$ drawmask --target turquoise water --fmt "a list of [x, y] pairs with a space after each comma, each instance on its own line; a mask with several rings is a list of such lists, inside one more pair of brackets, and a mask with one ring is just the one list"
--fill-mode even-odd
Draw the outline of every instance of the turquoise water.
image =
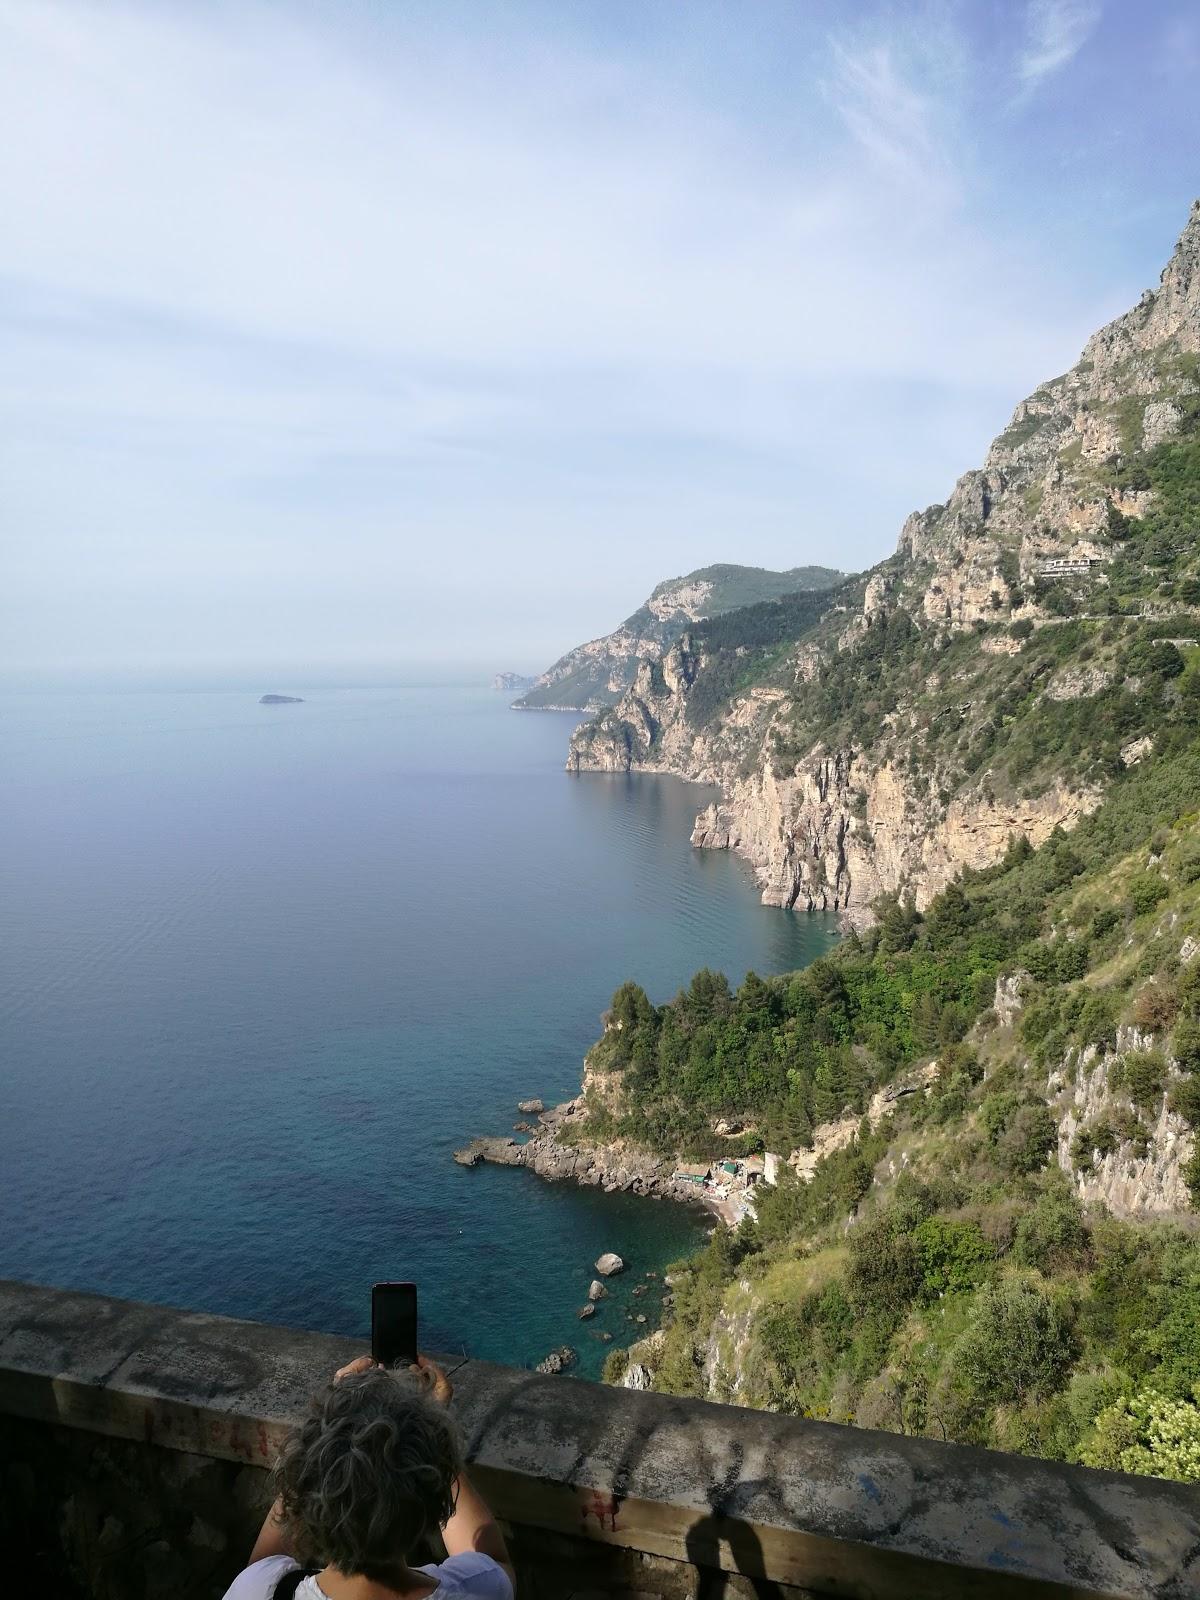
[[[744, 866], [731, 857], [689, 848], [690, 819], [708, 793], [672, 780], [563, 774], [572, 715], [512, 713], [490, 689], [435, 688], [307, 691], [304, 705], [259, 707], [258, 692], [6, 696], [0, 703], [0, 1127], [0, 1274], [346, 1333], [365, 1332], [373, 1279], [415, 1278], [426, 1345], [525, 1364], [570, 1341], [591, 1373], [603, 1359], [598, 1329], [632, 1337], [633, 1286], [702, 1239], [706, 1220], [688, 1208], [546, 1183], [522, 1171], [458, 1168], [450, 1152], [472, 1135], [509, 1129], [518, 1098], [577, 1093], [581, 1060], [614, 987], [629, 975], [665, 999], [701, 965], [770, 973], [803, 964], [831, 941], [829, 922], [762, 909]], [[592, 1324], [575, 1321], [597, 1254], [620, 1252], [632, 1269]]]

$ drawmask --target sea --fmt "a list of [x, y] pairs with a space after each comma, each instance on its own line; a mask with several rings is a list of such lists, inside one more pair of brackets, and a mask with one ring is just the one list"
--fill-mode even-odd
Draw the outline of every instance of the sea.
[[[349, 1335], [367, 1334], [371, 1282], [410, 1278], [418, 1283], [424, 1347], [526, 1365], [569, 1343], [585, 1376], [600, 1372], [604, 1330], [626, 1343], [657, 1320], [661, 1272], [702, 1243], [712, 1219], [691, 1207], [545, 1181], [523, 1170], [458, 1167], [451, 1153], [473, 1136], [510, 1131], [527, 1096], [554, 1103], [578, 1092], [581, 1063], [615, 987], [631, 976], [662, 1002], [706, 965], [740, 978], [801, 967], [834, 942], [832, 919], [765, 909], [742, 861], [689, 846], [691, 818], [712, 794], [673, 778], [566, 773], [562, 768], [576, 714], [512, 712], [505, 694], [461, 683], [290, 689], [302, 704], [259, 705], [263, 685], [207, 691], [30, 692], [0, 696], [0, 1275]], [[614, 1249], [628, 1264], [594, 1321], [577, 1321], [598, 1255]]]

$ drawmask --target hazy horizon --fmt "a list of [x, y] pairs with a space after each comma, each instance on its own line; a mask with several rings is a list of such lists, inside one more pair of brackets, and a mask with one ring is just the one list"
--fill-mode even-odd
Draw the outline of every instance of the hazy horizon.
[[862, 569], [891, 552], [907, 512], [943, 498], [1029, 391], [1073, 362], [1088, 335], [1155, 283], [1198, 188], [1194, 85], [1200, 66], [1200, 16], [1175, 0], [1129, 9], [1095, 0], [791, 6], [518, 3], [485, 11], [462, 0], [276, 6], [0, 1], [0, 340], [0, 671], [5, 681], [252, 681], [269, 690], [329, 678], [377, 682], [413, 663], [534, 671], [622, 621], [660, 580], [717, 561]]

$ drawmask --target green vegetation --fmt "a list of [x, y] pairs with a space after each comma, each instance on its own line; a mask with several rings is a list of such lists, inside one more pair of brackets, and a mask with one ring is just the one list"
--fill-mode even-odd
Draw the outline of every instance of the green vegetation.
[[706, 616], [710, 617], [803, 591], [816, 591], [834, 588], [844, 580], [845, 574], [829, 567], [809, 565], [780, 571], [725, 563], [718, 563], [690, 572], [685, 578], [668, 580], [656, 587], [649, 599], [654, 600], [681, 583], [706, 582], [714, 585], [705, 607]]
[[[585, 655], [573, 650], [550, 669], [557, 674], [551, 684], [529, 690], [517, 703], [528, 708], [554, 706], [603, 707], [614, 703], [634, 679], [639, 659], [631, 650], [632, 641], [649, 640], [665, 651], [690, 625], [686, 615], [663, 620], [651, 610], [651, 604], [684, 585], [702, 583], [713, 585], [705, 603], [705, 617], [714, 618], [735, 610], [803, 592], [817, 594], [843, 583], [844, 574], [824, 566], [804, 566], [782, 571], [728, 564], [715, 564], [659, 584], [643, 606], [626, 618], [603, 653]], [[812, 615], [818, 616], [823, 607], [818, 606]], [[613, 689], [613, 680], [622, 687]]]
[[[590, 1060], [607, 1092], [589, 1108], [591, 1135], [624, 1137], [683, 1154], [805, 1146], [819, 1125], [842, 1117], [854, 1137], [819, 1161], [809, 1184], [791, 1175], [758, 1194], [757, 1215], [673, 1271], [676, 1304], [653, 1362], [657, 1389], [705, 1393], [714, 1361], [739, 1378], [738, 1400], [844, 1421], [1191, 1479], [1200, 1471], [1200, 1238], [1180, 1225], [1120, 1223], [1097, 1206], [1085, 1212], [1057, 1161], [1062, 1084], [1104, 1064], [1112, 1099], [1105, 1121], [1080, 1130], [1070, 1154], [1082, 1172], [1114, 1150], [1144, 1151], [1165, 1099], [1193, 1124], [1200, 1113], [1200, 957], [1180, 965], [1182, 942], [1200, 938], [1200, 742], [1179, 732], [1168, 739], [1169, 755], [1125, 774], [1098, 812], [1036, 853], [1017, 841], [997, 868], [964, 876], [921, 914], [896, 899], [881, 905], [875, 927], [799, 973], [765, 981], [750, 973], [738, 990], [706, 970], [672, 1001], [658, 1007], [632, 982], [620, 988]], [[998, 976], [1021, 990], [1017, 1012], [1002, 1023], [995, 1009]], [[736, 1142], [711, 1131], [719, 1115], [737, 1115], [749, 1130]], [[873, 1092], [893, 1085], [891, 1115], [865, 1117]], [[1116, 1049], [1119, 1025], [1136, 1022], [1138, 1045]], [[751, 1333], [735, 1350], [727, 1340], [742, 1311]]]
[[688, 631], [693, 652], [704, 657], [704, 671], [693, 684], [686, 700], [686, 718], [693, 727], [702, 727], [725, 709], [731, 697], [755, 683], [770, 683], [774, 667], [783, 665], [792, 653], [796, 642], [813, 629], [844, 592], [840, 589], [790, 595], [706, 620]]
[[[903, 898], [879, 903], [874, 926], [801, 972], [734, 986], [709, 970], [664, 1005], [623, 984], [590, 1061], [584, 1137], [619, 1138], [683, 1157], [768, 1150], [796, 1155], [778, 1185], [756, 1191], [756, 1214], [676, 1270], [670, 1324], [639, 1356], [664, 1391], [715, 1394], [819, 1416], [1200, 1481], [1200, 1235], [1184, 1212], [1200, 1205], [1200, 1151], [1180, 1167], [1179, 1123], [1200, 1130], [1200, 362], [1164, 324], [1162, 344], [1097, 345], [1097, 358], [1040, 387], [996, 444], [1005, 453], [907, 526], [898, 554], [864, 580], [748, 607], [691, 628], [685, 672], [649, 692], [649, 725], [610, 714], [595, 736], [677, 763], [686, 748], [748, 783], [750, 820], [776, 826], [775, 805], [854, 824], [846, 876], [861, 883], [862, 854], [888, 834], [889, 866], [919, 872], [920, 845], [950, 840], [1056, 790], [1045, 810], [1092, 814], [1036, 851], [1018, 836], [988, 871], [967, 871], [921, 914]], [[1175, 1221], [1115, 1220], [1100, 1201], [1128, 1197], [1131, 1175]], [[776, 691], [728, 718], [730, 703], [759, 685]], [[736, 1140], [715, 1135], [720, 1117], [742, 1124]], [[807, 890], [825, 869], [815, 856], [804, 867]]]

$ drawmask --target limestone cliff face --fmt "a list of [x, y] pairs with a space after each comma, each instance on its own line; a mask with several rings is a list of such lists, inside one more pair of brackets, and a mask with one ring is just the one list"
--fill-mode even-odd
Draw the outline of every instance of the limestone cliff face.
[[[902, 528], [896, 554], [864, 577], [856, 611], [836, 608], [760, 680], [713, 708], [702, 692], [713, 669], [703, 625], [684, 632], [655, 658], [642, 660], [621, 699], [573, 736], [567, 765], [571, 771], [658, 771], [719, 784], [723, 800], [698, 815], [692, 837], [698, 847], [737, 849], [753, 864], [768, 905], [842, 911], [862, 922], [880, 892], [908, 891], [922, 907], [965, 867], [985, 867], [1000, 859], [1014, 833], [1039, 846], [1057, 827], [1069, 829], [1100, 802], [1102, 778], [1041, 777], [1023, 793], [940, 752], [923, 769], [908, 756], [925, 735], [918, 690], [909, 686], [880, 720], [878, 734], [849, 740], [841, 733], [818, 734], [798, 757], [785, 735], [829, 664], [858, 650], [894, 618], [909, 619], [930, 659], [929, 685], [938, 685], [938, 655], [958, 634], [976, 638], [977, 655], [1009, 670], [1017, 693], [1060, 703], [1102, 693], [1112, 676], [1102, 665], [1073, 665], [1045, 683], [1020, 682], [1022, 634], [1007, 625], [1053, 626], [1058, 619], [1041, 602], [1061, 572], [1083, 586], [1082, 604], [1102, 607], [1106, 566], [1113, 556], [1112, 520], [1145, 515], [1150, 491], [1124, 486], [1115, 466], [1173, 436], [1200, 387], [1200, 212], [1198, 201], [1157, 289], [1091, 339], [1076, 367], [1024, 399], [978, 469], [963, 474], [946, 502], [912, 514]], [[963, 724], [987, 721], [968, 696], [952, 712]]]
[[614, 704], [633, 683], [640, 663], [657, 659], [690, 624], [740, 607], [793, 592], [824, 589], [837, 582], [843, 574], [825, 567], [800, 567], [781, 572], [720, 563], [659, 584], [644, 603], [613, 632], [575, 647], [532, 681], [516, 705], [521, 709], [570, 709], [595, 710]]
[[[1169, 1109], [1165, 1095], [1148, 1130], [1144, 1147], [1124, 1138], [1112, 1150], [1091, 1152], [1091, 1164], [1081, 1169], [1076, 1164], [1075, 1142], [1080, 1130], [1098, 1126], [1107, 1115], [1129, 1109], [1129, 1098], [1118, 1086], [1121, 1067], [1129, 1057], [1154, 1048], [1156, 1039], [1129, 1024], [1118, 1031], [1115, 1052], [1100, 1053], [1090, 1046], [1069, 1075], [1065, 1070], [1052, 1076], [1050, 1085], [1059, 1119], [1058, 1161], [1071, 1178], [1082, 1203], [1102, 1202], [1117, 1216], [1181, 1215], [1191, 1211], [1190, 1195], [1184, 1172], [1194, 1150], [1194, 1135], [1186, 1122]], [[1168, 1061], [1168, 1083], [1181, 1077], [1176, 1062]]]
[[696, 847], [737, 850], [754, 865], [765, 905], [850, 913], [851, 920], [864, 921], [878, 895], [909, 889], [921, 908], [966, 867], [983, 868], [1001, 858], [1014, 833], [1040, 846], [1057, 827], [1070, 828], [1099, 801], [1099, 790], [1076, 790], [1057, 782], [1035, 798], [1003, 800], [987, 792], [984, 784], [962, 790], [944, 805], [929, 783], [919, 788], [892, 763], [877, 764], [852, 750], [816, 746], [790, 772], [780, 775], [769, 756], [768, 735], [787, 697], [779, 690], [755, 689], [737, 700], [714, 731], [695, 732], [686, 721], [686, 696], [703, 665], [686, 636], [657, 664], [643, 663], [634, 686], [613, 711], [574, 735], [567, 764], [571, 771], [658, 771], [721, 785], [724, 798], [698, 813], [691, 838]]

